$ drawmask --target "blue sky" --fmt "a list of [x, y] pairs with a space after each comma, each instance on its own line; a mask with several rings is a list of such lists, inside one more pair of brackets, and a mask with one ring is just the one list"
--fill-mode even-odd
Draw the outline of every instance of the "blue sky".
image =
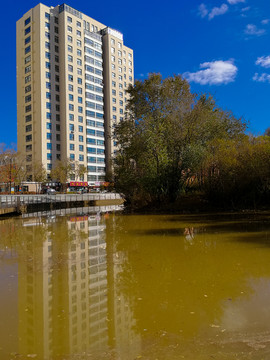
[[[175, 74], [182, 74], [190, 82], [192, 91], [198, 93], [204, 92], [213, 94], [220, 106], [225, 109], [230, 110], [238, 117], [243, 116], [249, 123], [249, 132], [261, 135], [270, 124], [270, 0], [204, 0], [152, 1], [110, 1], [68, 0], [67, 4], [105, 24], [124, 33], [124, 43], [134, 49], [135, 78], [144, 79], [150, 72], [159, 72], [165, 77]], [[2, 53], [1, 59], [2, 67], [1, 108], [1, 120], [0, 143], [10, 144], [17, 142], [16, 111], [16, 21], [27, 11], [39, 2], [27, 0], [23, 1], [16, 0], [2, 3], [1, 33]], [[55, 6], [63, 2], [43, 1], [44, 5]]]

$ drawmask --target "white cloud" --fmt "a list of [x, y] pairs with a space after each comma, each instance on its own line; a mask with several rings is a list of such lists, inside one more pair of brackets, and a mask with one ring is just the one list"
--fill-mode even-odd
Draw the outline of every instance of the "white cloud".
[[185, 72], [182, 77], [186, 78], [189, 82], [194, 82], [203, 85], [210, 84], [208, 85], [213, 85], [226, 84], [234, 81], [237, 74], [238, 68], [234, 65], [232, 60], [224, 61], [219, 60], [219, 61], [206, 62], [199, 65], [202, 70], [193, 73], [191, 72]]
[[199, 9], [199, 14], [201, 17], [202, 18], [206, 17], [208, 14], [208, 10], [205, 4], [203, 3], [199, 6], [198, 11]]
[[239, 3], [243, 3], [246, 1], [244, 0], [227, 0], [230, 5], [233, 5]]
[[256, 61], [256, 65], [259, 65], [265, 68], [270, 68], [270, 56], [261, 56], [263, 57], [258, 57]]
[[208, 17], [210, 21], [212, 19], [216, 16], [222, 15], [226, 13], [227, 12], [229, 8], [228, 9], [228, 5], [224, 4], [223, 3], [220, 7], [216, 7], [212, 8], [211, 12], [210, 10]]
[[245, 7], [241, 9], [241, 12], [246, 12], [250, 10], [250, 6], [246, 7]]
[[264, 31], [266, 30], [257, 28], [257, 26], [253, 24], [248, 24], [245, 29], [245, 33], [248, 35], [252, 35], [259, 36], [264, 34], [266, 32]]
[[213, 19], [216, 16], [222, 15], [226, 13], [227, 12], [229, 8], [227, 4], [223, 4], [219, 7], [214, 7], [210, 10], [209, 11], [204, 3], [202, 3], [198, 8], [198, 12], [200, 17], [204, 19], [207, 15], [209, 20]]
[[270, 19], [265, 19], [261, 21], [261, 24], [265, 25], [269, 23]]
[[257, 82], [269, 82], [270, 84], [270, 74], [264, 73], [263, 72], [260, 76], [258, 73], [255, 73], [253, 77], [253, 80]]

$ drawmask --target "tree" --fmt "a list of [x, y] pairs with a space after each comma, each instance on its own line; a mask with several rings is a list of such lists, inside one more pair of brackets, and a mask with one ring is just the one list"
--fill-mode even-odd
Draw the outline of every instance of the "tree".
[[86, 172], [87, 174], [87, 168], [82, 164], [81, 164], [77, 161], [73, 162], [72, 163], [73, 175], [74, 175], [76, 180], [81, 178]]
[[66, 189], [66, 185], [67, 181], [71, 176], [73, 173], [72, 164], [70, 160], [63, 161], [57, 160], [54, 165], [51, 171], [51, 178], [57, 180], [61, 183], [61, 188], [64, 189], [62, 188]]
[[[32, 164], [32, 177], [33, 181], [37, 182], [37, 183], [41, 183], [46, 181], [47, 179], [47, 173], [45, 168], [42, 162], [36, 161]], [[36, 184], [36, 192], [38, 192], [38, 185]]]
[[160, 74], [153, 74], [143, 81], [136, 81], [134, 85], [129, 88], [130, 99], [128, 105], [127, 119], [116, 127], [114, 135], [119, 147], [119, 151], [114, 163], [116, 186], [130, 199], [142, 198], [146, 202], [161, 202], [164, 198], [172, 202], [183, 192], [187, 191], [191, 178], [197, 177], [200, 172], [202, 162], [208, 150], [208, 144], [216, 138], [228, 139], [237, 137], [244, 132], [246, 125], [242, 119], [237, 119], [230, 113], [218, 108], [212, 96], [202, 95], [191, 94], [188, 82], [180, 76], [175, 76], [163, 79]]
[[26, 174], [27, 176], [26, 168], [25, 157], [18, 153], [12, 148], [6, 148], [8, 149], [2, 147], [0, 154], [0, 183], [4, 183], [6, 188], [11, 192], [12, 185], [19, 185], [21, 182], [26, 180]]

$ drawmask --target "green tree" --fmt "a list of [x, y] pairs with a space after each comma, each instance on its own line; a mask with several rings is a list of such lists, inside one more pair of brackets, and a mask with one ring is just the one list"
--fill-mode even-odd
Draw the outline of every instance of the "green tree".
[[73, 173], [73, 171], [72, 162], [69, 160], [63, 161], [57, 160], [54, 164], [52, 169], [51, 172], [51, 178], [60, 182], [62, 190], [66, 190], [67, 182]]
[[164, 198], [173, 201], [183, 192], [187, 191], [190, 185], [190, 180], [202, 173], [202, 162], [208, 150], [208, 145], [213, 139], [220, 138], [228, 139], [238, 137], [245, 129], [245, 124], [242, 119], [237, 119], [230, 113], [218, 108], [213, 98], [205, 95], [199, 97], [191, 93], [188, 82], [180, 76], [175, 76], [163, 79], [160, 74], [153, 74], [143, 81], [137, 81], [128, 91], [130, 96], [126, 121], [120, 123], [116, 128], [114, 135], [119, 147], [119, 151], [114, 163], [116, 185], [131, 201], [142, 200], [146, 203], [161, 202]]

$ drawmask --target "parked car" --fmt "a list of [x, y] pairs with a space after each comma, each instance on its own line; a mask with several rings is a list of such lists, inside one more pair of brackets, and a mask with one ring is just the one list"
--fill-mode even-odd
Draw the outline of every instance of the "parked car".
[[48, 195], [53, 195], [57, 193], [55, 189], [49, 188], [48, 188], [46, 192]]

